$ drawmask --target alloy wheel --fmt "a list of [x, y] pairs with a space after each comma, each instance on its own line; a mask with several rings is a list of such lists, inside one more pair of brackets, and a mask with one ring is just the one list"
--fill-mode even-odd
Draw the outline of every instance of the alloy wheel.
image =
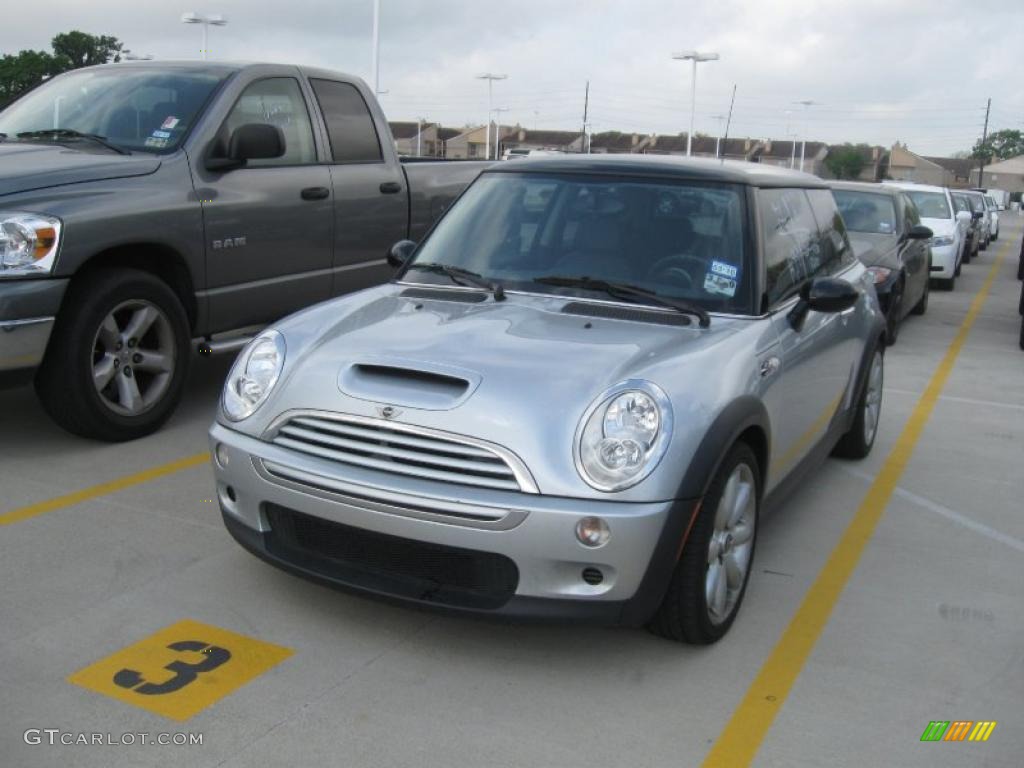
[[883, 377], [883, 364], [881, 352], [876, 351], [873, 358], [871, 368], [868, 376], [867, 387], [864, 403], [864, 442], [870, 446], [873, 442], [879, 421], [882, 397]]
[[733, 612], [742, 593], [751, 559], [756, 521], [756, 484], [752, 470], [746, 463], [740, 463], [734, 468], [725, 485], [715, 514], [713, 531], [709, 543], [705, 584], [705, 596], [709, 619], [714, 626], [725, 622]]

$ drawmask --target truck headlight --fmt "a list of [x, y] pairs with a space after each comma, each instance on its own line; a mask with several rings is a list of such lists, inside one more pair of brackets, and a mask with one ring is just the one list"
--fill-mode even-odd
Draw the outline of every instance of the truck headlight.
[[249, 417], [262, 405], [279, 379], [284, 362], [286, 349], [283, 335], [272, 330], [263, 333], [244, 348], [235, 362], [226, 380], [222, 401], [224, 413], [231, 421], [239, 421]]
[[586, 412], [579, 426], [574, 443], [574, 456], [578, 472], [588, 484], [598, 490], [609, 492], [621, 490], [639, 483], [653, 471], [664, 454], [671, 436], [673, 417], [670, 401], [663, 391], [651, 382], [630, 379], [601, 394]]
[[57, 218], [33, 213], [0, 211], [0, 277], [45, 274], [52, 270], [60, 241], [61, 223]]
[[931, 243], [932, 247], [944, 247], [952, 245], [954, 240], [953, 235], [948, 235], [946, 236], [939, 236], [931, 238]]

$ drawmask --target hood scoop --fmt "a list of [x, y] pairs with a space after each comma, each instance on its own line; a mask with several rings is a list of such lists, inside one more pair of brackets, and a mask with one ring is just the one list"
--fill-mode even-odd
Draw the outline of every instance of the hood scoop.
[[388, 359], [357, 362], [344, 367], [339, 375], [338, 385], [343, 393], [356, 398], [391, 405], [405, 406], [429, 410], [445, 410], [453, 408], [465, 401], [480, 384], [480, 375], [463, 369], [423, 362]]
[[689, 326], [692, 322], [690, 316], [672, 311], [667, 312], [655, 311], [600, 304], [595, 304], [584, 302], [570, 302], [562, 307], [561, 313], [597, 318], [625, 320], [675, 326]]
[[440, 288], [410, 288], [402, 291], [400, 296], [407, 298], [441, 300], [465, 303], [481, 303], [487, 299], [487, 294], [480, 292]]

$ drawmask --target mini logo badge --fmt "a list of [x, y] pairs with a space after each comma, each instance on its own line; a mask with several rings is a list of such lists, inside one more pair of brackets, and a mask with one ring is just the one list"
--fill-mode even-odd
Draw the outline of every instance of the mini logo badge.
[[399, 415], [401, 411], [389, 405], [389, 406], [378, 407], [377, 411], [380, 416], [385, 419], [392, 419]]

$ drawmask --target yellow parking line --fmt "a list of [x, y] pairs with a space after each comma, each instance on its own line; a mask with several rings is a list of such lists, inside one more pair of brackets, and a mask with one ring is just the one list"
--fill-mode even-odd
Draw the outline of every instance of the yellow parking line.
[[992, 266], [983, 285], [973, 300], [966, 316], [885, 462], [839, 542], [833, 550], [777, 644], [765, 662], [702, 764], [703, 768], [740, 768], [751, 763], [828, 621], [835, 604], [853, 573], [905, 469], [969, 333], [986, 299], [1010, 244], [1007, 240]]
[[22, 521], [39, 515], [69, 506], [184, 470], [207, 462], [210, 457], [209, 453], [202, 453], [187, 457], [133, 474], [41, 502], [0, 514], [0, 526]]

